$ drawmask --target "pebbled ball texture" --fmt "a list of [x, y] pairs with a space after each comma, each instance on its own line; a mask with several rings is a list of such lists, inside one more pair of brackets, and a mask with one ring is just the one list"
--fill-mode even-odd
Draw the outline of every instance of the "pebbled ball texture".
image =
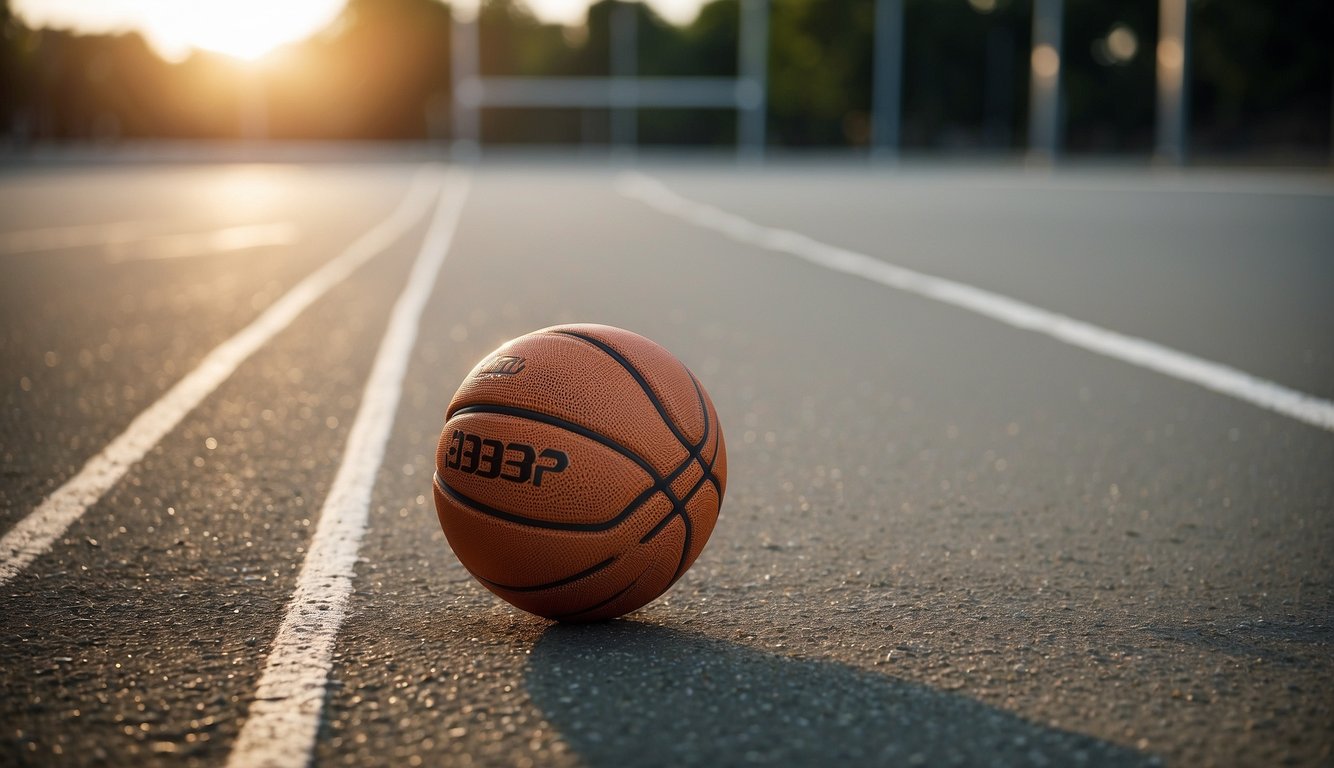
[[468, 375], [449, 404], [436, 458], [434, 496], [440, 523], [458, 559], [488, 589], [520, 609], [551, 619], [577, 622], [609, 619], [633, 611], [663, 594], [694, 563], [715, 526], [726, 485], [726, 450], [712, 400], [692, 373], [663, 347], [635, 333], [604, 325], [578, 324], [551, 327], [513, 339], [482, 360]]

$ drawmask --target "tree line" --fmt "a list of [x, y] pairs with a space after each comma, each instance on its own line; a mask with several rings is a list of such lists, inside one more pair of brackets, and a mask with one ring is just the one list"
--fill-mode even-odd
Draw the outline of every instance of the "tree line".
[[[90, 35], [28, 27], [0, 0], [0, 130], [11, 145], [42, 141], [118, 141], [128, 139], [231, 139], [259, 130], [269, 139], [358, 140], [448, 139], [451, 131], [450, 8], [437, 0], [350, 0], [337, 22], [313, 37], [276, 52], [260, 64], [245, 67], [223, 56], [199, 52], [180, 62], [164, 62], [138, 34]], [[1192, 36], [1189, 66], [1191, 144], [1205, 153], [1281, 153], [1329, 156], [1334, 81], [1334, 4], [1324, 0], [1191, 0]], [[965, 152], [1018, 150], [1025, 144], [1032, 2], [1028, 0], [905, 0], [903, 140], [905, 150]], [[859, 147], [870, 142], [874, 0], [773, 0], [770, 17], [768, 108], [768, 142], [779, 147]], [[1067, 0], [1065, 5], [1062, 109], [1066, 148], [1073, 153], [1147, 153], [1152, 146], [1158, 0]], [[518, 0], [485, 0], [480, 17], [482, 74], [605, 75], [609, 68], [611, 0], [596, 2], [581, 28], [543, 24]], [[644, 75], [736, 75], [739, 0], [711, 0], [688, 25], [674, 26], [637, 2], [638, 72]], [[602, 143], [610, 138], [605, 110], [495, 110], [483, 113], [483, 139], [490, 143]], [[735, 141], [735, 116], [730, 110], [641, 110], [637, 135], [643, 144], [726, 146]]]

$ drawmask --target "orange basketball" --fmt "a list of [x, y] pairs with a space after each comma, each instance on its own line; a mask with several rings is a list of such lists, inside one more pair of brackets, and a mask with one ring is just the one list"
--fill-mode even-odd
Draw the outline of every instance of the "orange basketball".
[[593, 621], [616, 617], [643, 606], [665, 592], [694, 562], [713, 531], [726, 485], [726, 455], [721, 429], [711, 400], [695, 376], [664, 348], [637, 334], [610, 326], [581, 324], [549, 327], [511, 340], [481, 361], [468, 375], [449, 404], [436, 458], [434, 494], [440, 524], [460, 562], [488, 589], [522, 610], [560, 621]]

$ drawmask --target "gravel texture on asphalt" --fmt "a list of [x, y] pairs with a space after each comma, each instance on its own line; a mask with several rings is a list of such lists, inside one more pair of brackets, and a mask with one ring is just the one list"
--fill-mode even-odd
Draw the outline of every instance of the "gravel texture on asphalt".
[[[481, 165], [420, 333], [373, 498], [348, 618], [341, 629], [314, 757], [316, 765], [1328, 765], [1334, 745], [1334, 434], [1142, 369], [692, 227], [618, 194], [614, 168], [506, 163]], [[22, 765], [222, 765], [239, 730], [343, 449], [377, 345], [425, 229], [424, 221], [260, 350], [25, 572], [0, 590], [0, 763]], [[1218, 174], [1161, 179], [1139, 173], [906, 170], [890, 175], [804, 164], [756, 169], [665, 166], [643, 169], [682, 195], [770, 224], [1165, 344], [1324, 397], [1334, 396], [1334, 189], [1327, 181]], [[590, 626], [560, 626], [512, 610], [472, 580], [450, 553], [432, 509], [429, 478], [445, 404], [474, 362], [510, 337], [559, 322], [604, 322], [638, 331], [678, 354], [710, 390], [728, 440], [730, 485], [718, 526], [699, 561], [667, 595], [623, 620]], [[104, 246], [0, 254], [0, 456], [0, 523], [6, 531], [210, 350], [398, 204], [416, 167], [385, 165], [9, 168], [0, 175], [0, 234], [133, 219], [183, 233], [255, 221], [292, 221], [302, 236], [291, 245], [148, 260], [113, 258]]]

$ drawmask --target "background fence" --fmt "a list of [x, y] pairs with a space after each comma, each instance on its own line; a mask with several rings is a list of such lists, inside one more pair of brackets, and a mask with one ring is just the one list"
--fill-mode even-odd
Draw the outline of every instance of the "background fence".
[[672, 25], [643, 3], [598, 2], [576, 28], [541, 23], [517, 0], [490, 0], [474, 13], [456, 13], [436, 0], [351, 0], [331, 28], [250, 65], [203, 52], [173, 63], [162, 59], [136, 34], [90, 35], [32, 27], [0, 1], [0, 131], [11, 148], [52, 141], [116, 142], [128, 139], [431, 140], [458, 142], [458, 148], [521, 143], [645, 146], [737, 146], [754, 155], [766, 148], [867, 148], [884, 157], [904, 152], [1153, 155], [1173, 162], [1195, 155], [1329, 162], [1334, 119], [1334, 3], [1316, 0], [879, 0], [714, 0], [688, 24]]

